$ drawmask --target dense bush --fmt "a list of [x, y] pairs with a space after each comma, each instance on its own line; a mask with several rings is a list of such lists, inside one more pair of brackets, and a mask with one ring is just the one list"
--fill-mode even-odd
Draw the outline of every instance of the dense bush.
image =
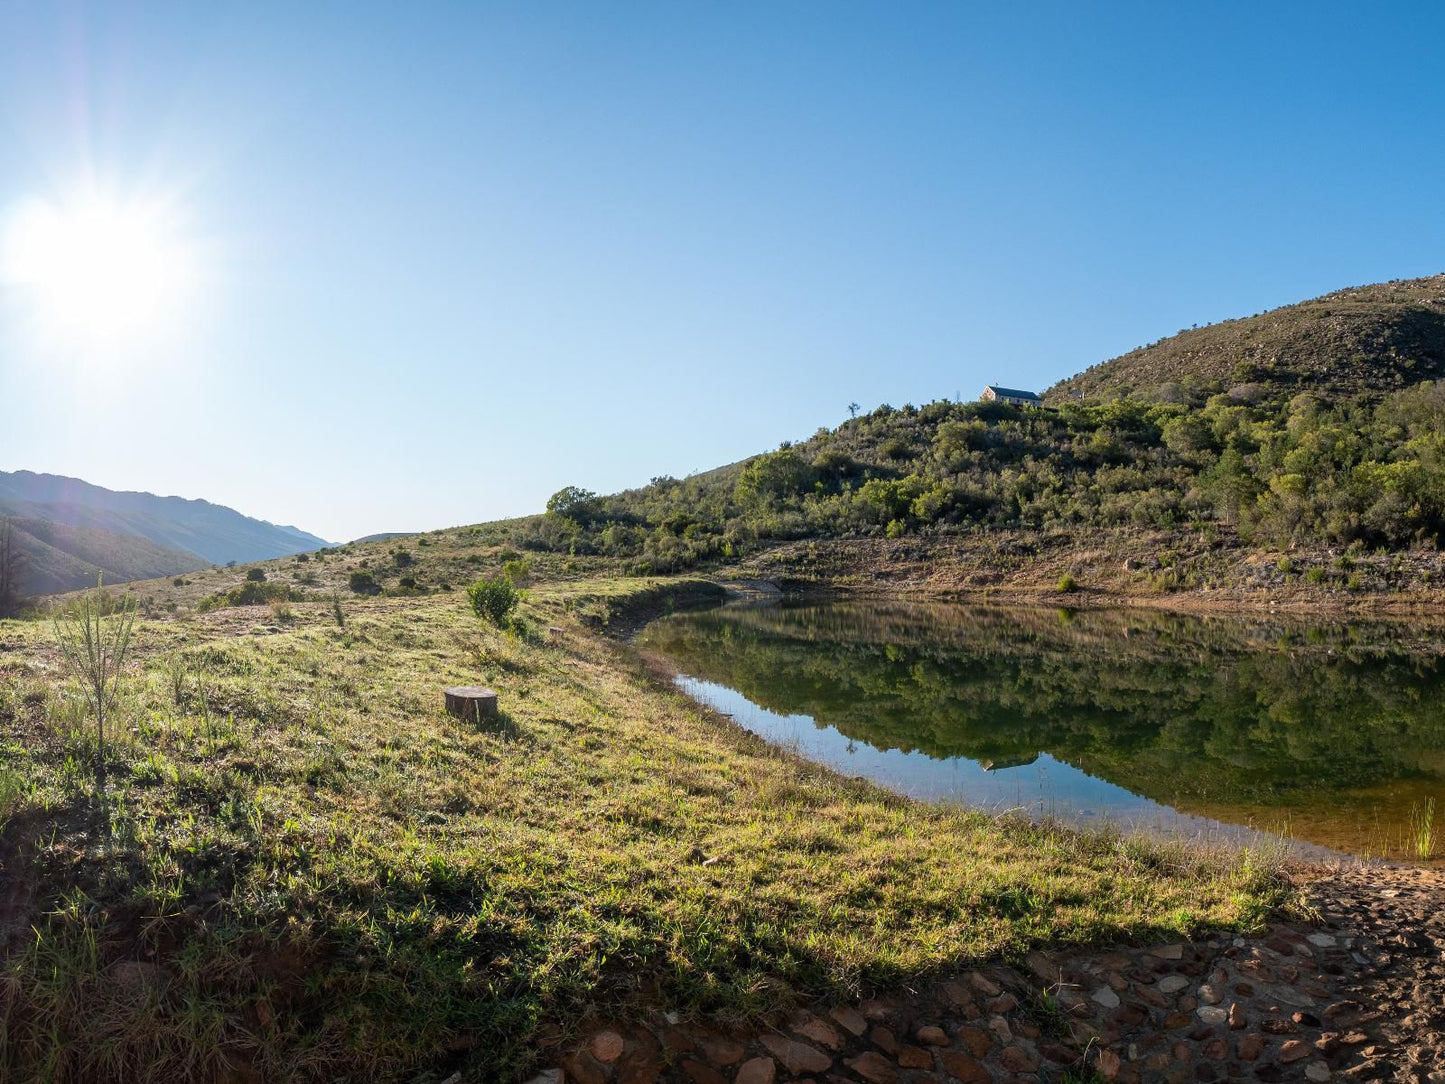
[[279, 601], [290, 601], [293, 597], [291, 589], [285, 584], [259, 582], [248, 577], [246, 581], [234, 588], [208, 596], [200, 601], [197, 609], [201, 612], [208, 612], [217, 609], [241, 606], [263, 605]]
[[554, 496], [547, 515], [518, 522], [512, 541], [524, 549], [625, 558], [637, 573], [663, 573], [733, 559], [772, 541], [812, 537], [886, 536], [958, 532], [985, 526], [1172, 526], [1211, 521], [1232, 525], [1244, 541], [1279, 546], [1310, 541], [1377, 546], [1438, 545], [1445, 530], [1445, 384], [1425, 382], [1383, 398], [1363, 396], [1330, 400], [1307, 394], [1289, 395], [1254, 384], [1227, 389], [1182, 384], [1147, 398], [1065, 403], [1054, 409], [953, 402], [879, 409], [739, 465], [684, 479], [658, 478], [642, 488], [603, 498], [571, 487]]
[[381, 593], [382, 587], [369, 572], [357, 570], [351, 573], [348, 578], [348, 587], [354, 593], [362, 595], [376, 595]]
[[513, 611], [521, 600], [521, 594], [507, 577], [502, 576], [494, 578], [482, 578], [468, 587], [467, 592], [470, 603], [476, 615], [499, 627], [505, 627]]

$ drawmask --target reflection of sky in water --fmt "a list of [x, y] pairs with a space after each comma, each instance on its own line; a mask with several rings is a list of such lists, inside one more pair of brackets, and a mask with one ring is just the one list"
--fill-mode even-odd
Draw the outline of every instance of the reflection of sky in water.
[[[1146, 829], [1168, 834], [1239, 839], [1257, 838], [1260, 834], [1248, 828], [1184, 814], [1088, 774], [1043, 752], [1031, 763], [986, 770], [979, 762], [963, 757], [940, 759], [918, 752], [883, 750], [853, 739], [807, 715], [782, 715], [760, 707], [732, 688], [680, 674], [676, 683], [694, 699], [728, 716], [750, 732], [847, 776], [862, 776], [900, 794], [922, 800], [958, 803], [991, 811], [1018, 810], [1086, 824], [1106, 820], [1127, 829]], [[1325, 849], [1301, 844], [1301, 849], [1319, 853]]]

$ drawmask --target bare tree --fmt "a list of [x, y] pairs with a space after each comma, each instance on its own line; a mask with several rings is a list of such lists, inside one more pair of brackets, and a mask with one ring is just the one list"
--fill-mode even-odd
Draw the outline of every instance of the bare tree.
[[20, 548], [13, 523], [10, 518], [2, 518], [0, 522], [0, 618], [15, 616], [21, 608], [24, 602], [20, 584], [27, 556]]

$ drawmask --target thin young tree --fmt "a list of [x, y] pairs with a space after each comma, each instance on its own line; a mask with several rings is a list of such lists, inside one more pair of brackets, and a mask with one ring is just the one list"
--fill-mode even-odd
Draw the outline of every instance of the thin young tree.
[[97, 745], [96, 770], [97, 788], [103, 796], [106, 784], [106, 726], [118, 695], [124, 662], [133, 630], [135, 614], [135, 602], [128, 594], [113, 609], [98, 576], [95, 592], [88, 592], [54, 616], [54, 630], [60, 650], [68, 668], [83, 690], [96, 723]]

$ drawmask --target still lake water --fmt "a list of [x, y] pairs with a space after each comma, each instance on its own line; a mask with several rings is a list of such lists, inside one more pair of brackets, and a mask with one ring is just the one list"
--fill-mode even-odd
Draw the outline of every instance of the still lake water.
[[684, 690], [760, 735], [849, 775], [863, 776], [913, 797], [1175, 833], [1237, 837], [1259, 831], [1287, 837], [1303, 848], [1418, 861], [1422, 822], [1432, 825], [1436, 858], [1445, 851], [1445, 624], [1322, 620], [1268, 616], [1200, 617], [1149, 611], [1070, 611], [949, 604], [843, 601], [820, 603], [735, 604], [663, 618], [644, 629], [642, 644], [674, 661]]

